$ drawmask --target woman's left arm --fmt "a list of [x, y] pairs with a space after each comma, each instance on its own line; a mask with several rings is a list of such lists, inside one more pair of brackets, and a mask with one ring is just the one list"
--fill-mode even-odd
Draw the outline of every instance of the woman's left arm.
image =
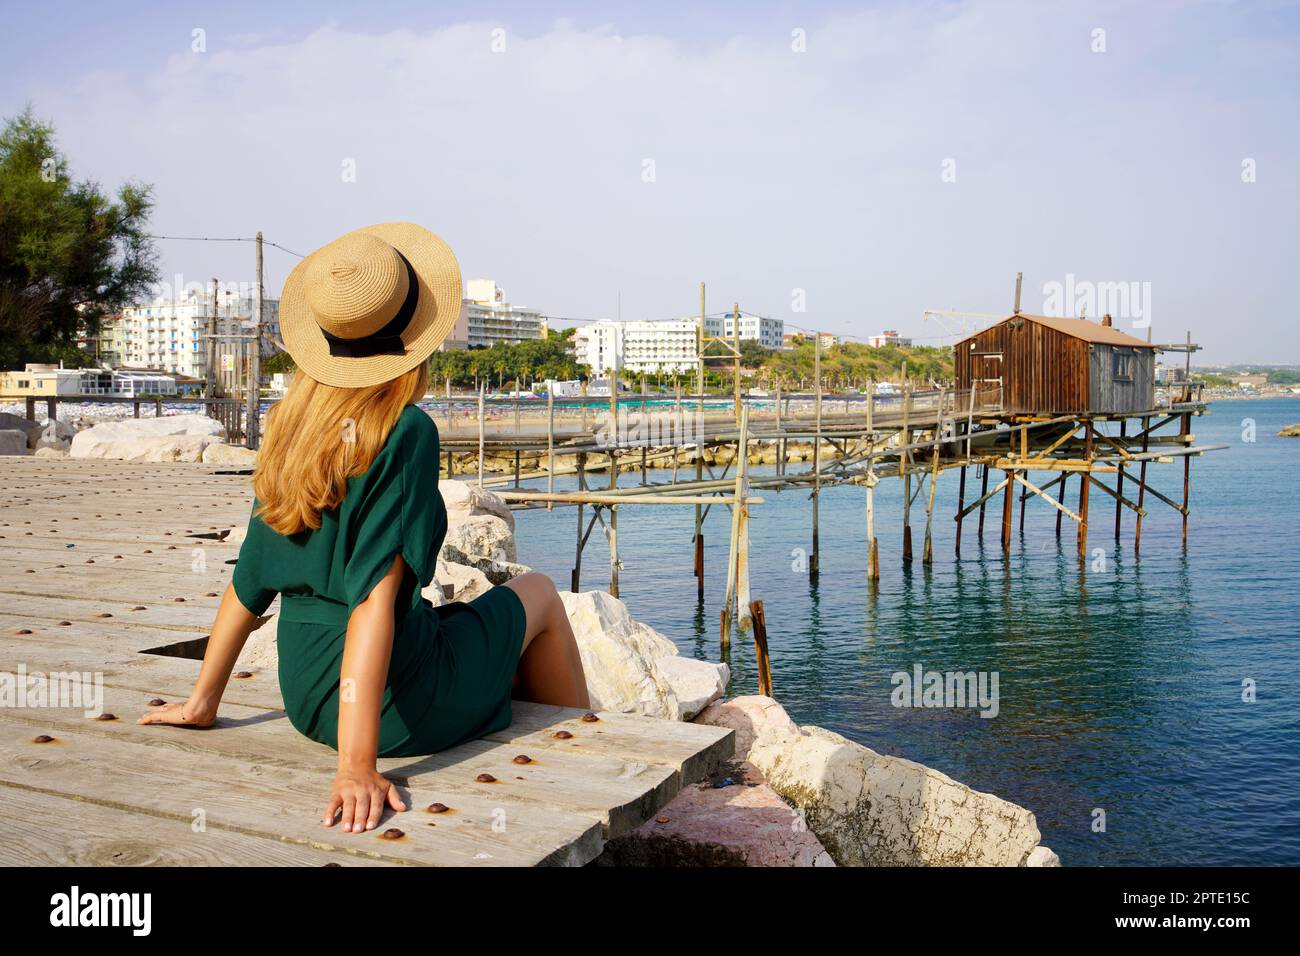
[[152, 709], [137, 721], [142, 724], [172, 724], [198, 726], [210, 726], [215, 720], [218, 708], [236, 661], [259, 618], [243, 606], [231, 583], [223, 595], [208, 641], [199, 677], [189, 698], [183, 703], [170, 703]]

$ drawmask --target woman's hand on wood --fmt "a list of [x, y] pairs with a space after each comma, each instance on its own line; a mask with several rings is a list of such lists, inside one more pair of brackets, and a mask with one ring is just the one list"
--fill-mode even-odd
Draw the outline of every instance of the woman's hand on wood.
[[217, 706], [192, 696], [183, 703], [168, 703], [153, 707], [137, 720], [138, 724], [163, 724], [202, 727], [208, 727], [215, 723]]
[[375, 828], [379, 823], [386, 803], [395, 811], [405, 811], [406, 807], [399, 795], [395, 786], [373, 768], [339, 768], [333, 784], [330, 800], [322, 820], [324, 827], [332, 826], [341, 810], [340, 821], [345, 832], [360, 832]]

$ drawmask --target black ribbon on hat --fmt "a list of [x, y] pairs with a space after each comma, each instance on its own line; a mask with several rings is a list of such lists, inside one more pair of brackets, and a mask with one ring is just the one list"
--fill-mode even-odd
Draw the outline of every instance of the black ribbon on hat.
[[393, 319], [374, 332], [357, 338], [341, 338], [321, 328], [322, 334], [328, 343], [330, 356], [359, 358], [377, 355], [405, 355], [405, 344], [401, 337], [415, 313], [419, 296], [419, 282], [414, 269], [408, 259], [398, 251], [399, 256], [406, 268], [408, 277], [408, 289], [405, 299]]

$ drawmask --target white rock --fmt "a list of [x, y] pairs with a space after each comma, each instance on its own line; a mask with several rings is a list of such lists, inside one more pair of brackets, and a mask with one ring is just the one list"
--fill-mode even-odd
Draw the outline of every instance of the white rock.
[[[444, 542], [444, 548], [470, 557], [485, 557], [513, 563], [517, 560], [517, 554], [514, 533], [503, 519], [489, 515], [478, 515], [450, 524]], [[455, 562], [457, 556], [453, 554], [444, 558]]]
[[252, 632], [237, 659], [235, 669], [253, 669], [274, 671], [278, 669], [278, 646], [277, 642], [278, 614], [263, 619], [263, 623]]
[[742, 759], [747, 759], [754, 742], [759, 736], [798, 737], [802, 732], [779, 703], [770, 697], [758, 695], [743, 695], [728, 700], [712, 703], [694, 718], [694, 722], [730, 728], [735, 731], [736, 755]]
[[42, 458], [65, 458], [69, 457], [69, 452], [64, 449], [41, 445], [32, 453], [33, 457]]
[[1060, 857], [1048, 847], [1040, 845], [1032, 850], [1024, 863], [1025, 867], [1061, 867]]
[[72, 457], [148, 461], [198, 461], [206, 445], [224, 438], [224, 428], [221, 423], [204, 415], [176, 415], [106, 422], [102, 422], [79, 432], [73, 437], [70, 452]]
[[205, 447], [202, 454], [202, 461], [206, 464], [233, 465], [244, 467], [251, 467], [255, 465], [257, 460], [257, 452], [242, 446], [231, 445], [220, 442], [214, 442]]
[[624, 603], [603, 592], [592, 591], [578, 594], [560, 592], [579, 646], [593, 710], [607, 710], [676, 720], [681, 718], [681, 709], [671, 685], [656, 665], [658, 659], [677, 655], [676, 646], [653, 629], [631, 618]]
[[759, 735], [748, 756], [777, 792], [805, 813], [807, 822], [839, 865], [917, 866], [932, 865], [1021, 866], [1039, 843], [1040, 835], [1033, 813], [991, 794], [978, 792], [934, 770], [901, 758], [884, 756], [820, 727], [804, 726], [799, 736]]
[[[435, 580], [421, 592], [436, 607], [451, 601], [467, 602], [487, 592], [493, 585], [485, 574], [477, 568], [461, 564], [439, 560], [436, 567]], [[443, 585], [452, 585], [452, 598], [446, 598], [443, 591]]]
[[729, 667], [724, 663], [714, 663], [675, 655], [657, 658], [655, 664], [659, 673], [671, 687], [680, 707], [682, 719], [690, 720], [724, 694], [730, 677]]
[[456, 524], [475, 516], [494, 516], [504, 521], [513, 533], [515, 526], [515, 520], [509, 507], [504, 500], [473, 482], [443, 479], [438, 486], [443, 498], [447, 511], [449, 524]]
[[0, 430], [0, 455], [27, 455], [29, 450], [26, 432], [17, 429]]

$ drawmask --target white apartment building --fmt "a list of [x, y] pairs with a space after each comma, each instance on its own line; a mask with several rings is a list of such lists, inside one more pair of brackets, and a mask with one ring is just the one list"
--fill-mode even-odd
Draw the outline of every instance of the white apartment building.
[[[784, 343], [784, 324], [782, 320], [742, 314], [739, 318], [739, 340], [744, 341], [751, 340], [768, 349], [781, 349]], [[724, 316], [708, 316], [705, 320], [705, 335], [714, 338], [720, 337], [731, 338], [736, 319], [729, 313]]]
[[[116, 360], [125, 367], [152, 369], [202, 378], [207, 374], [207, 336], [209, 319], [213, 314], [213, 295], [206, 292], [193, 292], [174, 300], [160, 299], [124, 308], [120, 319], [106, 320], [101, 337], [113, 349], [122, 351]], [[217, 292], [215, 315], [216, 335], [251, 335], [254, 297], [229, 290]], [[263, 333], [271, 338], [279, 338], [279, 300], [267, 298], [263, 302]], [[245, 345], [235, 340], [224, 342], [218, 338], [217, 350], [218, 362], [240, 355]], [[120, 329], [107, 330], [110, 322], [121, 322]], [[269, 354], [268, 339], [263, 337], [263, 354]]]
[[573, 350], [576, 361], [589, 366], [592, 377], [602, 377], [615, 367], [624, 367], [622, 325], [618, 322], [603, 320], [574, 329]]
[[515, 344], [528, 339], [544, 339], [547, 334], [547, 321], [539, 311], [509, 304], [505, 299], [504, 292], [493, 279], [471, 279], [466, 282], [464, 297], [467, 314], [467, 347], [489, 347], [497, 343]]
[[656, 374], [673, 374], [693, 371], [697, 364], [697, 318], [661, 321], [601, 321], [577, 328], [574, 337], [574, 353], [577, 360], [589, 366], [593, 376], [605, 376], [617, 361], [617, 368], [639, 373]]

